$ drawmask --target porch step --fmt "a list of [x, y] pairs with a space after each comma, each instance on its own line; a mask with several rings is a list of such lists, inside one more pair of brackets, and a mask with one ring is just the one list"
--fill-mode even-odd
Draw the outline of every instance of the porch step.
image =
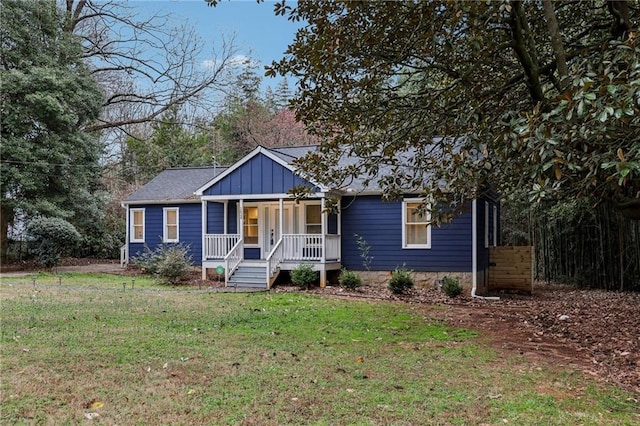
[[233, 275], [229, 278], [227, 286], [234, 287], [254, 287], [265, 288], [267, 287], [266, 278], [266, 266], [247, 266], [241, 264], [236, 270]]

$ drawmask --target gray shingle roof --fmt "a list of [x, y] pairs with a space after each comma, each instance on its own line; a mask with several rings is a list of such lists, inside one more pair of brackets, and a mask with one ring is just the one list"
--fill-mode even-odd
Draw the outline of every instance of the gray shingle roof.
[[168, 201], [195, 201], [200, 198], [193, 194], [199, 188], [211, 180], [216, 176], [226, 170], [226, 167], [216, 167], [214, 172], [214, 167], [191, 167], [187, 168], [177, 168], [165, 170], [142, 187], [124, 199], [124, 203]]
[[[188, 201], [196, 201], [200, 198], [193, 193], [212, 180], [227, 169], [227, 167], [216, 167], [215, 172], [213, 167], [194, 167], [190, 168], [178, 168], [165, 170], [145, 185], [127, 197], [123, 202], [131, 204], [137, 202]], [[349, 192], [358, 192], [365, 191], [378, 194], [381, 190], [378, 179], [393, 173], [392, 165], [380, 164], [377, 176], [366, 182], [363, 176], [359, 176], [350, 181], [346, 187], [334, 188]], [[267, 148], [270, 152], [289, 164], [294, 160], [318, 149], [317, 144], [316, 145], [302, 146]], [[352, 165], [358, 165], [361, 159], [354, 156], [348, 156], [345, 152], [338, 161], [337, 167], [342, 168]], [[411, 149], [399, 155], [408, 159], [415, 155], [415, 150]]]
[[294, 158], [295, 159], [302, 157], [308, 153], [308, 152], [317, 150], [318, 146], [316, 145], [309, 145], [305, 146], [282, 147], [272, 148], [266, 148], [280, 158], [287, 162], [291, 162]]

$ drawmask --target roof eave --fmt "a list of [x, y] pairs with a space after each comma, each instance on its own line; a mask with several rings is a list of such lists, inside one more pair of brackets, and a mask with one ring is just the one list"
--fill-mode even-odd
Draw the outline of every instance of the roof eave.
[[129, 205], [150, 204], [148, 205], [171, 204], [190, 204], [201, 203], [199, 196], [198, 198], [180, 199], [151, 200], [125, 200], [120, 204], [124, 207]]

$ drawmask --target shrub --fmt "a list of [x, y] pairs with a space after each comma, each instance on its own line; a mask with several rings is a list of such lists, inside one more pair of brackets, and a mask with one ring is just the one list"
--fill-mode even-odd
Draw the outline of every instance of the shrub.
[[159, 260], [157, 274], [163, 282], [174, 285], [188, 277], [189, 272], [192, 265], [191, 257], [188, 253], [188, 248], [184, 246], [178, 245], [170, 248], [164, 252], [164, 256]]
[[404, 266], [401, 268], [396, 268], [392, 273], [391, 278], [388, 284], [388, 287], [391, 292], [395, 294], [402, 294], [414, 286], [413, 278], [411, 276], [409, 271], [405, 270]]
[[340, 275], [338, 280], [341, 287], [354, 290], [362, 284], [362, 280], [360, 276], [356, 272], [347, 270], [343, 268]]
[[59, 262], [61, 257], [72, 254], [75, 249], [77, 249], [83, 238], [72, 224], [61, 218], [55, 218], [41, 217], [30, 222], [27, 229], [32, 253], [36, 255], [38, 259], [44, 266], [49, 267], [56, 266]]
[[157, 276], [161, 282], [174, 285], [186, 278], [192, 265], [192, 259], [188, 252], [188, 247], [181, 244], [175, 245], [164, 245], [158, 246], [153, 252], [147, 247], [144, 252], [132, 258], [132, 263], [140, 269], [143, 273]]
[[311, 265], [305, 264], [299, 265], [291, 271], [291, 277], [292, 283], [304, 289], [308, 289], [312, 283], [316, 282], [317, 276], [316, 271], [314, 271]]
[[132, 257], [131, 257], [130, 261], [132, 265], [138, 268], [142, 273], [150, 275], [155, 275], [158, 271], [158, 265], [160, 260], [162, 256], [162, 252], [165, 250], [165, 246], [158, 246], [155, 251], [150, 250], [148, 246], [145, 245], [145, 250]]
[[458, 278], [445, 276], [442, 280], [442, 289], [449, 297], [454, 298], [461, 294], [463, 289], [460, 283]]

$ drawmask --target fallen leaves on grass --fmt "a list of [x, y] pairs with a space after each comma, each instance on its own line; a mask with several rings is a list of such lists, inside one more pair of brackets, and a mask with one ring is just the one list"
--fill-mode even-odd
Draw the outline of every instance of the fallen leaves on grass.
[[[497, 301], [478, 299], [464, 294], [452, 300], [437, 288], [415, 288], [402, 295], [394, 295], [385, 287], [362, 286], [355, 290], [348, 290], [332, 286], [311, 289], [306, 292], [340, 298], [374, 300], [390, 300], [408, 303], [426, 310], [425, 320], [444, 321], [452, 326], [476, 330], [490, 337], [498, 347], [520, 354], [572, 365], [626, 389], [640, 393], [640, 294], [576, 288], [565, 285], [536, 283], [533, 295], [502, 293]], [[285, 292], [302, 291], [294, 286], [277, 287], [272, 291]]]

